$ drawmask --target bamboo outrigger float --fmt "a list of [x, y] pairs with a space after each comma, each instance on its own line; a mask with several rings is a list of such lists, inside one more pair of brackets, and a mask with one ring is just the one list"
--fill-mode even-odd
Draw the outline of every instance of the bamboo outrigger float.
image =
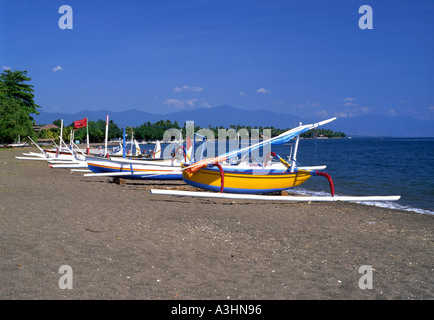
[[157, 195], [169, 195], [191, 197], [211, 198], [230, 199], [259, 200], [269, 201], [310, 202], [308, 201], [317, 202], [323, 202], [346, 201], [352, 202], [375, 201], [395, 201], [400, 199], [400, 196], [336, 196], [338, 195], [330, 196], [292, 196], [270, 195], [246, 194], [221, 193], [205, 192], [197, 191], [199, 192], [191, 191], [171, 190], [155, 189], [151, 189], [149, 193]]

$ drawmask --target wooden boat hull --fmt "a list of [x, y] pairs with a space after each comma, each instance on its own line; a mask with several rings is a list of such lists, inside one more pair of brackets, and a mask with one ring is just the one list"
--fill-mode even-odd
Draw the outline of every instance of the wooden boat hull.
[[[311, 176], [311, 171], [299, 170], [296, 172], [275, 172], [271, 171], [263, 174], [257, 171], [251, 171], [247, 172], [223, 170], [224, 174], [223, 179], [223, 192], [228, 193], [256, 194], [278, 192], [300, 185], [309, 179]], [[183, 180], [188, 184], [206, 190], [220, 192], [222, 184], [221, 173], [217, 168], [204, 168], [194, 173], [190, 173], [185, 170], [183, 172]]]

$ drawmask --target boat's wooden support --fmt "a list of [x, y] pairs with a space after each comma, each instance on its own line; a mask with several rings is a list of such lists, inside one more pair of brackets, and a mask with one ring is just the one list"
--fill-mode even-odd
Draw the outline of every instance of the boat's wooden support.
[[314, 171], [313, 171], [310, 173], [314, 176], [323, 176], [327, 178], [329, 182], [331, 194], [332, 197], [334, 197], [334, 186], [333, 181], [330, 175], [324, 172]]
[[221, 165], [217, 163], [218, 164], [213, 164], [213, 166], [217, 166], [219, 169], [220, 174], [221, 178], [221, 184], [220, 193], [223, 193], [224, 191], [224, 173], [223, 169]]
[[114, 177], [113, 180], [113, 182], [119, 185], [125, 185], [126, 183], [126, 179], [121, 178], [117, 177]]

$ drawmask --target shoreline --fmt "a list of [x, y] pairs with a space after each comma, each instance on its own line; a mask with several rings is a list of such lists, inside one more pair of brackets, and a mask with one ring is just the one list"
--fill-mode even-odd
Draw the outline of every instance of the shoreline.
[[[0, 150], [0, 255], [2, 259], [0, 277], [0, 299], [7, 300], [72, 299], [211, 300], [275, 300], [334, 299], [338, 300], [433, 299], [434, 280], [432, 258], [434, 246], [434, 216], [412, 212], [352, 203], [289, 203], [242, 200], [190, 198], [149, 194], [150, 188], [190, 188], [181, 182], [145, 181], [129, 181], [124, 185], [117, 185], [107, 178], [91, 178], [63, 169], [50, 169], [44, 161], [30, 161], [14, 159], [25, 150], [21, 148]], [[69, 265], [73, 271], [73, 286], [71, 290], [59, 288], [59, 267]], [[373, 289], [360, 289], [361, 266], [373, 266]]]
[[[396, 201], [383, 202], [375, 201], [370, 202], [361, 202], [357, 204], [368, 206], [372, 206], [394, 210], [405, 211], [419, 214], [434, 215], [434, 212], [430, 210], [397, 203]], [[328, 192], [318, 191], [314, 191], [305, 189], [301, 191], [299, 190], [293, 192], [294, 195], [302, 195], [321, 196], [328, 195]], [[338, 195], [345, 196], [344, 194], [336, 194]]]

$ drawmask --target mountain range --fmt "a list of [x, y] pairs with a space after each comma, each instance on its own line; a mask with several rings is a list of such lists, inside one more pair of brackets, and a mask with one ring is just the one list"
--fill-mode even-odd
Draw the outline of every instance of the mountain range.
[[[327, 119], [325, 118], [302, 118], [293, 114], [272, 112], [267, 110], [245, 110], [226, 105], [218, 107], [186, 110], [164, 114], [157, 114], [136, 110], [114, 112], [105, 110], [95, 111], [84, 110], [76, 113], [54, 113], [39, 111], [40, 115], [33, 116], [37, 124], [48, 124], [58, 119], [63, 119], [66, 126], [74, 121], [87, 118], [92, 121], [105, 120], [107, 115], [120, 127], [135, 127], [147, 122], [155, 123], [160, 120], [176, 121], [182, 126], [185, 122], [191, 120], [199, 127], [220, 126], [226, 128], [233, 124], [237, 125], [271, 127], [283, 129], [295, 127], [301, 122], [305, 124]], [[434, 121], [421, 121], [415, 118], [395, 116], [389, 116], [373, 114], [369, 115], [339, 118], [323, 128], [344, 132], [347, 136], [394, 137], [434, 137]]]

